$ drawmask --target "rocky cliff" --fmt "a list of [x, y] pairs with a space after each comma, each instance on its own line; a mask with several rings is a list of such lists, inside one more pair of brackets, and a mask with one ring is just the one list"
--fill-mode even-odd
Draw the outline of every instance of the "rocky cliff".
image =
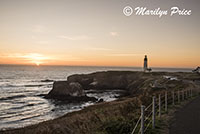
[[154, 90], [175, 88], [173, 89], [184, 88], [188, 85], [190, 85], [186, 79], [184, 82], [184, 77], [187, 77], [187, 75], [194, 75], [196, 74], [188, 73], [172, 73], [160, 72], [146, 73], [142, 72], [122, 71], [106, 71], [104, 72], [97, 72], [89, 74], [78, 74], [72, 75], [67, 78], [67, 81], [58, 81], [54, 82], [53, 87], [53, 88], [46, 97], [47, 98], [59, 99], [64, 100], [83, 100], [87, 101], [91, 99], [92, 100], [94, 100], [94, 98], [87, 97], [84, 93], [84, 90], [93, 89], [101, 90], [105, 90], [110, 89], [110, 90], [121, 89], [125, 91], [127, 95], [136, 96], [136, 95], [150, 92]]
[[160, 72], [146, 73], [142, 72], [122, 71], [107, 71], [103, 72], [97, 72], [89, 74], [78, 74], [69, 76], [67, 80], [69, 82], [77, 82], [81, 84], [84, 90], [91, 89], [105, 90], [106, 89], [122, 89], [126, 91], [130, 95], [136, 95], [144, 92], [144, 91], [148, 92], [153, 90], [160, 89], [179, 88], [184, 87], [187, 85], [187, 81], [182, 80], [185, 77], [190, 77], [190, 75], [194, 75], [196, 74], [188, 73], [178, 73]]

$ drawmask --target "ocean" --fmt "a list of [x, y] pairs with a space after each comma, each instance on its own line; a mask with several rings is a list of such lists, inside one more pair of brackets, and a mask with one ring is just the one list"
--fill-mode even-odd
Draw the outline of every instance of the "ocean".
[[[85, 74], [100, 71], [116, 70], [121, 71], [142, 71], [142, 68], [136, 67], [100, 67], [78, 66], [34, 66], [12, 65], [0, 65], [0, 129], [8, 129], [22, 127], [34, 124], [59, 117], [67, 113], [83, 109], [85, 107], [93, 104], [92, 102], [64, 104], [64, 103], [58, 101], [46, 99], [37, 95], [43, 94], [47, 94], [51, 90], [53, 85], [53, 81], [66, 80], [69, 75], [76, 74]], [[88, 96], [92, 96], [98, 98], [102, 98], [106, 101], [111, 101], [116, 100], [120, 93], [119, 89], [113, 90], [107, 90], [104, 92], [94, 92], [89, 90], [85, 92]], [[192, 69], [187, 69], [165, 68], [153, 68], [153, 71], [184, 72], [191, 72]], [[45, 81], [47, 80], [53, 80], [51, 81]]]

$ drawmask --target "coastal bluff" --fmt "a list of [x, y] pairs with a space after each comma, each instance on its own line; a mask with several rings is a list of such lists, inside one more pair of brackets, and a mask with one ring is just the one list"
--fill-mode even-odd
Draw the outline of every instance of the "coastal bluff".
[[[58, 134], [62, 133], [69, 134], [94, 134], [101, 133], [110, 134], [114, 131], [117, 133], [121, 131], [129, 133], [132, 129], [137, 120], [140, 115], [140, 108], [141, 104], [148, 105], [152, 98], [152, 96], [158, 93], [164, 93], [167, 91], [173, 91], [189, 89], [197, 90], [200, 89], [200, 75], [195, 73], [185, 72], [152, 72], [146, 73], [142, 72], [122, 71], [105, 71], [101, 72], [97, 72], [88, 74], [77, 74], [69, 76], [66, 81], [58, 82], [54, 82], [53, 88], [48, 95], [56, 96], [57, 95], [59, 96], [64, 94], [72, 96], [77, 97], [85, 96], [84, 90], [94, 89], [101, 90], [109, 89], [112, 90], [117, 89], [121, 89], [127, 92], [127, 95], [118, 99], [114, 101], [97, 103], [91, 106], [89, 106], [79, 111], [72, 112], [58, 118], [22, 128], [0, 131], [1, 134], [27, 134], [31, 133], [50, 134]], [[65, 89], [66, 91], [61, 91]], [[71, 89], [73, 86], [73, 90]]]
[[184, 86], [190, 82], [186, 80], [183, 80], [184, 77], [189, 77], [195, 79], [194, 74], [192, 73], [183, 73], [179, 72], [175, 73], [165, 72], [157, 72], [149, 73], [133, 71], [103, 71], [101, 72], [96, 72], [88, 74], [75, 74], [68, 77], [66, 81], [55, 81], [53, 85], [53, 89], [51, 90], [47, 96], [49, 98], [63, 98], [66, 96], [81, 97], [86, 96], [84, 93], [85, 90], [95, 89], [96, 90], [114, 90], [118, 89], [126, 91], [126, 95], [135, 95], [146, 92], [152, 91], [152, 89], [156, 90], [157, 89], [164, 89], [177, 88], [186, 87]]
[[165, 72], [157, 72], [149, 73], [133, 71], [103, 71], [101, 72], [96, 72], [88, 74], [75, 74], [68, 77], [66, 81], [55, 81], [53, 84], [53, 88], [45, 97], [49, 99], [55, 99], [69, 101], [71, 102], [76, 101], [74, 102], [81, 101], [96, 101], [98, 100], [93, 97], [89, 97], [84, 93], [86, 92], [83, 91], [92, 89], [104, 91], [105, 90], [115, 90], [117, 89], [124, 90], [126, 95], [129, 96], [129, 95], [134, 96], [143, 93], [147, 93], [157, 89], [169, 89], [173, 88], [177, 89], [183, 87], [181, 88], [185, 88], [185, 85], [189, 84], [191, 87], [191, 82], [182, 79], [185, 77], [193, 78], [195, 74], [191, 73], [183, 73], [179, 72], [175, 73]]

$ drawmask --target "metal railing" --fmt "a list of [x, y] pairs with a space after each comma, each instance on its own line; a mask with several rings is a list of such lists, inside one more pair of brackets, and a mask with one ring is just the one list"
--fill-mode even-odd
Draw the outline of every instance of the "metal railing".
[[[163, 109], [165, 113], [166, 112], [168, 111], [168, 105], [172, 105], [175, 106], [175, 104], [179, 104], [186, 99], [194, 97], [193, 96], [193, 90], [191, 89], [187, 90], [179, 90], [175, 92], [176, 91], [168, 92], [170, 91], [164, 93], [164, 96], [163, 94], [159, 94], [155, 96], [152, 97], [152, 102], [146, 107], [143, 105], [141, 105], [141, 114], [135, 125], [133, 130], [131, 134], [136, 134], [136, 133], [140, 134], [144, 134], [150, 127], [153, 129], [155, 129], [155, 124], [157, 117], [160, 119], [161, 119], [161, 115], [163, 111], [162, 111]], [[156, 102], [156, 99], [158, 99], [158, 102]], [[155, 97], [158, 96], [158, 98]]]

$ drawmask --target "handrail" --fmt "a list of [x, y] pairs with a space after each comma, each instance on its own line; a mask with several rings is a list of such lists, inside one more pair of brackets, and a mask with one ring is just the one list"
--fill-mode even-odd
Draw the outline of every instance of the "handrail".
[[146, 132], [148, 128], [149, 127], [151, 122], [153, 121], [151, 120], [150, 120], [145, 129], [144, 132]]
[[141, 116], [140, 116], [133, 130], [131, 134], [135, 134], [134, 133], [141, 119]]
[[145, 119], [146, 122], [150, 117], [152, 115], [152, 111]]
[[145, 112], [146, 111], [152, 106], [152, 102], [150, 105], [149, 103], [149, 106], [145, 108]]

